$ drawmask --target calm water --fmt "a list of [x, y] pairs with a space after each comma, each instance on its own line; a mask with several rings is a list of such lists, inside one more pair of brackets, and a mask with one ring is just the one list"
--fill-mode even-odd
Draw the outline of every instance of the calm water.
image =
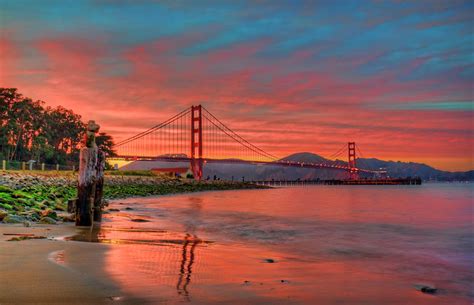
[[[472, 184], [426, 184], [421, 186], [319, 186], [240, 191], [212, 192], [153, 198], [121, 200], [110, 207], [122, 210], [109, 214], [99, 231], [81, 238], [112, 244], [104, 258], [107, 272], [127, 293], [144, 297], [154, 304], [299, 304], [471, 304], [473, 296], [473, 284]], [[428, 295], [417, 290], [417, 285], [433, 285], [439, 289], [437, 295]], [[138, 218], [150, 222], [134, 222]]]

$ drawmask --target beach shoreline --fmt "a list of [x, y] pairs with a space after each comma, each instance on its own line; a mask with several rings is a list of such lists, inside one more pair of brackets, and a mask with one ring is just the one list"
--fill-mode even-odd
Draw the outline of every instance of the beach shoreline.
[[[17, 224], [0, 224], [0, 305], [19, 304], [116, 304], [116, 301], [125, 300], [120, 304], [146, 304], [145, 300], [141, 300], [132, 296], [127, 296], [104, 270], [103, 259], [110, 245], [97, 243], [70, 242], [63, 238], [73, 236], [89, 228], [76, 227], [70, 223], [60, 225], [51, 225], [33, 224], [30, 228]], [[14, 241], [8, 241], [18, 236], [39, 237], [43, 239], [37, 239]]]
[[[16, 172], [0, 172], [0, 222], [9, 223], [31, 223], [38, 222], [46, 224], [53, 224], [63, 222], [69, 222], [74, 220], [74, 215], [67, 212], [69, 203], [77, 197], [77, 176], [70, 172], [43, 172]], [[253, 189], [264, 189], [269, 187], [261, 186], [246, 182], [211, 180], [207, 181], [195, 181], [191, 179], [182, 179], [148, 175], [137, 176], [123, 175], [106, 175], [104, 186], [104, 204], [107, 205], [107, 200], [151, 196], [220, 190]]]
[[[76, 177], [70, 173], [43, 173], [1, 172], [0, 177], [0, 261], [0, 305], [21, 304], [148, 304], [146, 300], [124, 293], [105, 270], [104, 257], [111, 246], [105, 243], [72, 241], [67, 239], [76, 236], [87, 236], [98, 230], [107, 220], [107, 215], [118, 211], [110, 206], [104, 209], [104, 223], [96, 223], [91, 227], [76, 227], [72, 221], [74, 216], [66, 212], [67, 202], [75, 196]], [[125, 199], [149, 197], [161, 197], [186, 193], [261, 188], [268, 188], [240, 182], [207, 181], [201, 182], [179, 179], [164, 179], [160, 177], [132, 176], [106, 176], [106, 199], [111, 206], [118, 205], [120, 200]]]

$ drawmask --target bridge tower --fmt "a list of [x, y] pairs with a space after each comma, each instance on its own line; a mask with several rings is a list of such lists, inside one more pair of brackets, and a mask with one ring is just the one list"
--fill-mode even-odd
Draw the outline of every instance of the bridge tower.
[[191, 169], [196, 180], [201, 180], [202, 176], [203, 159], [202, 158], [202, 109], [201, 104], [197, 106], [192, 106], [191, 109]]
[[350, 179], [357, 179], [358, 177], [358, 171], [356, 165], [356, 146], [355, 142], [348, 142], [348, 172], [349, 170]]

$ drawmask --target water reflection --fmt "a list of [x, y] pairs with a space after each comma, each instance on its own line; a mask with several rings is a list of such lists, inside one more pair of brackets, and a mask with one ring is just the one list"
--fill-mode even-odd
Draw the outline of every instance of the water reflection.
[[188, 216], [185, 225], [186, 234], [184, 238], [184, 242], [182, 248], [182, 255], [178, 280], [176, 287], [178, 294], [183, 296], [186, 301], [190, 302], [190, 295], [188, 290], [188, 286], [191, 281], [192, 268], [195, 261], [195, 248], [202, 242], [195, 234], [199, 226], [202, 207], [202, 197], [189, 197], [189, 208], [184, 211]]
[[[119, 277], [129, 287], [135, 287], [137, 282], [148, 283], [148, 287], [153, 286], [161, 290], [170, 284], [174, 285], [181, 302], [191, 302], [190, 286], [193, 274], [196, 270], [198, 247], [212, 243], [212, 241], [204, 240], [198, 237], [197, 232], [200, 224], [201, 204], [202, 199], [191, 197], [189, 207], [186, 211], [188, 221], [184, 224], [181, 232], [171, 231], [156, 228], [157, 222], [142, 223], [130, 225], [130, 220], [133, 213], [127, 214], [122, 213], [113, 215], [114, 223], [96, 223], [90, 228], [79, 229], [78, 234], [67, 238], [65, 240], [120, 245], [109, 248], [106, 258], [106, 267], [114, 270], [114, 275]], [[174, 284], [169, 283], [171, 274], [174, 278]]]
[[[182, 248], [182, 256], [178, 281], [176, 287], [179, 295], [183, 295], [186, 301], [190, 301], [190, 297], [188, 287], [191, 281], [192, 267], [195, 261], [195, 249], [201, 241], [196, 235], [192, 236], [190, 234], [186, 234], [184, 240]], [[188, 257], [188, 246], [189, 248], [189, 260]]]

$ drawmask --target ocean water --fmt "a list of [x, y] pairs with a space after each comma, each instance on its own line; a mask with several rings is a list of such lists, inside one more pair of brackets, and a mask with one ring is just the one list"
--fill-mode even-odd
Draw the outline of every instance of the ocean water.
[[[110, 206], [121, 210], [107, 214], [101, 228], [74, 238], [111, 244], [104, 258], [105, 271], [127, 294], [140, 296], [153, 304], [422, 304], [471, 304], [473, 299], [473, 230], [472, 219], [473, 189], [471, 184], [440, 184], [428, 183], [421, 186], [308, 186], [255, 190], [209, 192], [149, 198], [132, 198], [115, 202]], [[427, 294], [420, 291], [422, 284], [438, 288], [436, 294]]]

